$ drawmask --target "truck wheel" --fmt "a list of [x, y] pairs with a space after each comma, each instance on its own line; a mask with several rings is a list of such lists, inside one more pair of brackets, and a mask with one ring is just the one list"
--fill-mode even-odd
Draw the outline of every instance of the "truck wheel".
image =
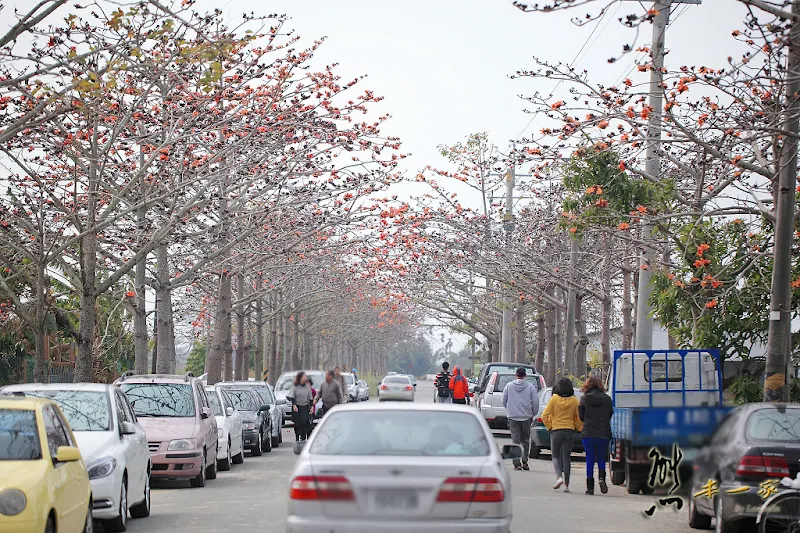
[[627, 484], [627, 494], [638, 494], [641, 490], [644, 484], [639, 480], [634, 477], [630, 464], [626, 462], [625, 469], [625, 476]]
[[611, 470], [610, 478], [611, 484], [617, 486], [623, 485], [625, 481], [625, 472], [622, 470], [615, 470]]

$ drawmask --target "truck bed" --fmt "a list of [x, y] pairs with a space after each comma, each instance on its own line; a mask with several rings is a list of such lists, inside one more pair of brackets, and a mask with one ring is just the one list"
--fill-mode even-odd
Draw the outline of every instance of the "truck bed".
[[698, 447], [712, 432], [731, 409], [730, 407], [651, 407], [615, 408], [611, 421], [612, 435], [615, 439], [631, 441], [637, 446], [670, 446], [675, 443], [681, 447]]

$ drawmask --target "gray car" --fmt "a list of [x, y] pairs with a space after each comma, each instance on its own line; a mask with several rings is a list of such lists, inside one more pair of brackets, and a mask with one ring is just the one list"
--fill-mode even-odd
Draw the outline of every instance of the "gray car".
[[402, 531], [407, 523], [415, 533], [509, 533], [511, 524], [512, 502], [510, 477], [501, 459], [519, 457], [519, 446], [505, 445], [502, 455], [487, 425], [476, 410], [453, 404], [387, 404], [369, 403], [362, 405], [341, 405], [326, 415], [308, 441], [298, 442], [294, 450], [299, 456], [291, 477], [286, 529], [288, 533], [329, 533], [334, 523], [337, 530], [352, 532], [384, 531]]
[[282, 420], [283, 408], [286, 404], [285, 398], [277, 398], [269, 384], [261, 381], [232, 381], [228, 382], [221, 382], [216, 385], [223, 389], [240, 389], [242, 388], [251, 389], [256, 392], [264, 405], [269, 405], [269, 417], [271, 421], [271, 447], [278, 447], [282, 442]]
[[[282, 409], [282, 420], [283, 424], [292, 420], [292, 415], [290, 406], [286, 402], [286, 394], [290, 391], [298, 371], [289, 371], [281, 374], [277, 380], [274, 389], [274, 393], [278, 400], [284, 399], [284, 403], [281, 405]], [[317, 370], [308, 370], [303, 372], [313, 380], [314, 388], [318, 390], [324, 379], [324, 372]], [[318, 403], [317, 417], [320, 411]]]

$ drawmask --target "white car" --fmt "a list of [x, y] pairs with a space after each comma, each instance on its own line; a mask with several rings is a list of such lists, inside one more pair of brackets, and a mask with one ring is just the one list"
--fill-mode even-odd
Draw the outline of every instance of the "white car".
[[379, 402], [392, 400], [401, 401], [414, 401], [415, 391], [412, 383], [408, 376], [402, 375], [387, 375], [382, 381], [378, 388], [379, 390]]
[[418, 533], [510, 533], [512, 513], [511, 478], [501, 459], [520, 458], [521, 451], [518, 445], [508, 444], [499, 449], [486, 423], [477, 411], [457, 404], [372, 404], [340, 405], [327, 414], [308, 440], [296, 442], [295, 451], [299, 456], [290, 479], [286, 533], [330, 532], [333, 528], [342, 532], [411, 531]]
[[347, 390], [343, 391], [343, 393], [347, 399], [347, 402], [357, 402], [359, 399], [359, 394], [358, 385], [354, 374], [342, 372], [344, 379], [345, 386]]
[[142, 518], [150, 515], [150, 477], [151, 463], [145, 431], [138, 422], [125, 394], [115, 385], [87, 383], [70, 384], [33, 384], [8, 386], [2, 389], [2, 394], [23, 393], [29, 396], [49, 398], [58, 404], [72, 429], [87, 468], [92, 490], [93, 518], [103, 522], [104, 531], [126, 531], [128, 512], [132, 518]]
[[217, 465], [219, 471], [227, 471], [231, 469], [231, 464], [242, 464], [244, 460], [243, 429], [241, 414], [234, 408], [230, 399], [224, 391], [215, 386], [206, 386], [208, 399], [217, 422], [218, 432], [218, 454]]

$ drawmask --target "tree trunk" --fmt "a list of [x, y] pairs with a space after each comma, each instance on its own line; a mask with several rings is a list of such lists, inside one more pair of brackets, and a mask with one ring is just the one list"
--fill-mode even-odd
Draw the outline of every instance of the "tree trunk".
[[570, 272], [569, 276], [570, 282], [567, 293], [567, 303], [565, 345], [564, 360], [564, 374], [577, 375], [581, 374], [577, 370], [577, 361], [575, 351], [575, 330], [577, 294], [575, 288], [575, 282], [578, 259], [578, 255], [580, 243], [577, 237], [570, 239], [570, 254], [569, 256]]
[[563, 330], [564, 326], [563, 319], [563, 307], [557, 306], [554, 311], [554, 323], [555, 345], [555, 351], [557, 366], [562, 376], [566, 374], [565, 369], [563, 342]]
[[252, 326], [250, 317], [246, 317], [245, 326], [244, 350], [240, 359], [241, 363], [240, 368], [241, 379], [248, 380], [250, 376], [251, 358], [253, 353]]
[[[282, 358], [283, 366], [292, 365], [292, 362], [288, 359], [291, 353], [289, 345], [291, 336], [290, 325], [290, 317], [286, 314], [286, 310], [284, 308], [282, 316], [282, 331], [281, 338]], [[297, 369], [295, 365], [292, 369], [293, 370]]]
[[278, 309], [277, 302], [277, 297], [273, 295], [270, 299], [270, 344], [269, 363], [267, 369], [269, 371], [270, 383], [274, 385], [282, 370], [278, 362], [279, 356], [278, 318], [276, 313]]
[[207, 383], [213, 385], [226, 377], [226, 365], [229, 365], [229, 361], [226, 363], [226, 336], [228, 344], [230, 342], [231, 328], [231, 283], [230, 274], [227, 270], [223, 270], [220, 275], [220, 280], [217, 303], [217, 309], [214, 319], [214, 330], [213, 341], [207, 357]]
[[551, 386], [555, 386], [556, 378], [558, 372], [559, 360], [556, 348], [556, 317], [557, 307], [552, 305], [546, 313], [545, 320], [546, 339], [547, 349], [547, 381]]
[[537, 319], [537, 338], [536, 353], [535, 366], [537, 371], [541, 373], [545, 373], [544, 365], [546, 342], [545, 320], [543, 312], [539, 312]]
[[609, 285], [609, 290], [606, 295], [606, 298], [601, 302], [602, 306], [601, 317], [601, 352], [604, 368], [604, 372], [607, 372], [610, 367], [611, 361], [610, 336], [611, 324], [612, 299]]
[[[48, 375], [49, 359], [49, 355], [46, 343], [46, 337], [48, 334], [46, 327], [47, 310], [45, 303], [45, 297], [46, 291], [45, 286], [47, 281], [44, 261], [38, 261], [36, 265], [35, 306], [33, 317], [34, 321], [35, 355], [34, 377], [35, 383], [45, 383], [49, 382]], [[38, 241], [42, 242], [43, 238]]]
[[157, 373], [169, 374], [175, 365], [174, 329], [171, 295], [169, 285], [169, 268], [166, 244], [159, 244], [156, 249], [157, 274], [156, 298], [158, 335], [157, 346]]
[[637, 268], [633, 274], [633, 311], [632, 328], [634, 333], [633, 338], [631, 344], [631, 348], [634, 349], [636, 348], [635, 339], [635, 332], [637, 325], [638, 315], [638, 299], [639, 295], [638, 291], [639, 285], [639, 269]]
[[299, 311], [295, 307], [293, 315], [293, 323], [290, 316], [288, 323], [291, 327], [292, 336], [291, 357], [293, 368], [300, 368], [302, 365], [299, 356]]
[[587, 367], [586, 352], [589, 341], [586, 329], [586, 323], [584, 319], [582, 306], [583, 298], [580, 294], [576, 294], [575, 311], [575, 325], [577, 338], [573, 352], [575, 355], [575, 368], [574, 375], [587, 377]]
[[[245, 347], [245, 304], [241, 303], [237, 306], [236, 313], [236, 326], [237, 330], [236, 337], [236, 359], [234, 369], [234, 380], [243, 380], [242, 372], [244, 367], [243, 359], [247, 356], [244, 349]], [[239, 300], [243, 302], [245, 298], [244, 289], [244, 277], [242, 273], [237, 276], [237, 286], [236, 293]]]
[[135, 357], [134, 364], [134, 371], [138, 374], [146, 374], [148, 371], [148, 336], [146, 302], [146, 257], [138, 263], [135, 268], [134, 284], [136, 296], [133, 308], [134, 344]]
[[256, 301], [256, 338], [254, 364], [254, 374], [257, 381], [263, 379], [264, 361], [264, 345], [265, 343], [263, 323], [263, 299], [260, 294], [262, 283], [259, 275], [256, 289], [259, 295]]
[[631, 297], [631, 272], [626, 268], [622, 268], [622, 275], [623, 292], [622, 303], [622, 350], [630, 350], [632, 347], [633, 332], [632, 315], [633, 305]]
[[[92, 232], [88, 232], [81, 239], [81, 279], [82, 284], [78, 347], [78, 351], [74, 378], [74, 382], [92, 382], [94, 357], [93, 348], [94, 334], [95, 336], [97, 296], [95, 292], [96, 258], [96, 235]], [[90, 205], [95, 203], [89, 200]]]
[[518, 300], [516, 308], [515, 325], [515, 361], [518, 363], [528, 363], [526, 344], [525, 317], [525, 300]]

